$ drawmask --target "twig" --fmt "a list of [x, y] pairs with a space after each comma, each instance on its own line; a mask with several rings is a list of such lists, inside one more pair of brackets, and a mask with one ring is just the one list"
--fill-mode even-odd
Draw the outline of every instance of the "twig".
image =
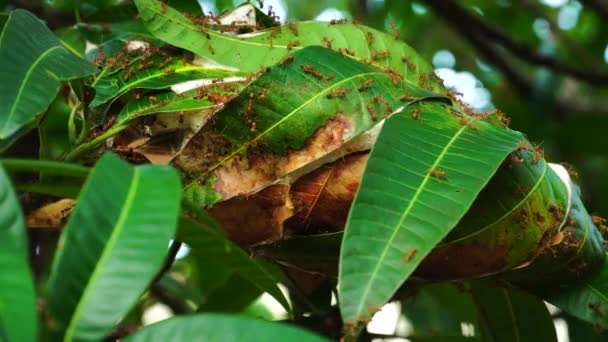
[[167, 257], [162, 267], [156, 275], [151, 282], [152, 285], [158, 282], [166, 272], [168, 272], [173, 264], [180, 249], [182, 245], [182, 242], [173, 240], [170, 245]]
[[608, 72], [596, 70], [588, 71], [569, 64], [563, 63], [552, 57], [539, 54], [535, 50], [524, 44], [514, 40], [509, 36], [486, 23], [482, 19], [456, 4], [453, 0], [425, 0], [425, 3], [438, 14], [451, 22], [454, 28], [461, 27], [460, 32], [466, 32], [467, 39], [474, 35], [481, 35], [490, 40], [502, 46], [521, 59], [533, 64], [547, 67], [561, 73], [591, 84], [608, 84]]
[[152, 295], [161, 302], [169, 307], [176, 314], [184, 314], [189, 312], [188, 308], [182, 303], [168, 295], [159, 283], [160, 279], [170, 270], [182, 245], [182, 242], [173, 240], [170, 245], [167, 257], [162, 267], [151, 282], [150, 293]]
[[160, 302], [168, 306], [172, 310], [175, 315], [185, 314], [190, 312], [186, 305], [168, 295], [162, 287], [157, 282], [150, 287], [150, 294], [156, 298]]
[[514, 87], [520, 95], [528, 97], [534, 93], [534, 87], [529, 79], [518, 71], [518, 70], [511, 62], [506, 59], [474, 29], [471, 30], [468, 23], [464, 23], [456, 16], [451, 15], [450, 10], [441, 5], [434, 7], [434, 0], [426, 0], [429, 5], [435, 12], [439, 16], [463, 36], [476, 48], [486, 61], [497, 67]]

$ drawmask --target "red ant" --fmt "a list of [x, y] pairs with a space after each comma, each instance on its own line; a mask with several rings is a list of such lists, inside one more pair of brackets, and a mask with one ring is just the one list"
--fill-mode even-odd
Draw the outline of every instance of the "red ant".
[[373, 80], [365, 80], [358, 88], [358, 90], [361, 92], [370, 88], [371, 84], [375, 81]]

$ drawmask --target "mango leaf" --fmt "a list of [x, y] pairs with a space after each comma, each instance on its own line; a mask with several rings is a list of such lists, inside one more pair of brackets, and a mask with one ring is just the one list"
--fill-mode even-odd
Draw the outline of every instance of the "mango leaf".
[[[484, 341], [506, 342], [517, 341], [557, 341], [554, 324], [546, 306], [541, 299], [511, 287], [503, 287], [485, 282], [472, 282], [471, 291], [476, 300]], [[533, 321], [528, 317], [534, 317]]]
[[522, 134], [469, 117], [465, 122], [449, 113], [455, 109], [436, 103], [421, 103], [408, 106], [404, 111], [389, 118], [372, 149], [358, 192], [351, 208], [342, 244], [340, 258], [339, 288], [341, 312], [344, 321], [352, 324], [360, 319], [366, 319], [390, 298], [434, 247], [446, 236], [468, 210], [475, 198], [491, 177], [508, 154], [516, 149]]
[[[476, 199], [471, 208], [459, 223], [423, 262], [417, 273], [427, 278], [452, 279], [472, 278], [512, 269], [532, 260], [549, 244], [567, 219], [567, 212], [570, 208], [567, 187], [542, 158], [534, 163], [535, 154], [518, 150], [517, 155], [525, 155], [520, 163], [507, 160]], [[451, 258], [452, 255], [459, 255], [459, 258]]]
[[70, 150], [71, 146], [68, 133], [68, 122], [70, 115], [71, 109], [67, 102], [62, 97], [58, 96], [50, 105], [47, 113], [41, 121], [38, 128], [40, 145], [39, 152], [39, 158], [49, 160], [57, 159]]
[[205, 341], [229, 342], [234, 341], [244, 342], [253, 341], [270, 341], [274, 340], [322, 342], [327, 340], [310, 332], [284, 324], [234, 315], [212, 314], [207, 313], [196, 315], [177, 317], [148, 326], [126, 338], [124, 342], [153, 341], [162, 341], [177, 340], [182, 341], [197, 340], [204, 336]]
[[3, 269], [0, 273], [0, 341], [35, 341], [37, 337], [36, 299], [34, 291], [32, 277], [28, 260], [28, 244], [23, 215], [17, 198], [13, 190], [10, 180], [3, 167], [0, 165], [0, 269]]
[[244, 310], [256, 299], [265, 292], [263, 290], [239, 275], [235, 274], [228, 279], [223, 285], [211, 293], [209, 295], [206, 301], [198, 308], [198, 312], [213, 312], [236, 313], [242, 312]]
[[[296, 52], [291, 56], [293, 60], [280, 63], [259, 77], [243, 91], [243, 95], [227, 104], [225, 108], [214, 116], [214, 125], [211, 132], [201, 132], [205, 136], [217, 136], [217, 140], [207, 139], [203, 141], [215, 146], [207, 148], [216, 155], [209, 154], [200, 159], [198, 177], [194, 177], [186, 187], [186, 196], [196, 202], [199, 193], [206, 188], [218, 193], [222, 199], [228, 199], [237, 195], [245, 195], [265, 187], [280, 178], [338, 149], [375, 125], [401, 107], [413, 102], [429, 98], [441, 98], [440, 96], [400, 78], [396, 75], [355, 61], [326, 48], [312, 46]], [[236, 173], [242, 178], [237, 182], [224, 179]], [[259, 172], [260, 168], [274, 170], [270, 173]], [[197, 145], [193, 153], [197, 153], [201, 148]], [[230, 147], [223, 149], [218, 148], [222, 145]]]
[[78, 203], [72, 212], [61, 239], [49, 280], [47, 300], [53, 333], [62, 336], [64, 340], [99, 340], [111, 332], [113, 328], [130, 310], [158, 271], [167, 253], [167, 243], [174, 235], [180, 204], [180, 183], [177, 174], [168, 167], [148, 166], [133, 167], [110, 153], [102, 157], [91, 173], [78, 199]]
[[319, 234], [304, 236], [296, 236], [279, 240], [271, 244], [266, 244], [253, 247], [253, 253], [279, 262], [286, 265], [292, 265], [298, 268], [310, 271], [322, 272], [337, 276], [337, 268], [339, 257], [340, 244], [343, 236], [342, 232]]
[[481, 340], [481, 335], [478, 312], [474, 299], [467, 287], [467, 283], [438, 283], [425, 285], [413, 295], [406, 297], [402, 302], [402, 311], [413, 327], [413, 333], [406, 338], [415, 341], [424, 341], [433, 337], [439, 340], [465, 337], [463, 333], [463, 324], [471, 326], [473, 331], [469, 331], [467, 337], [469, 341]]
[[604, 329], [608, 327], [608, 264], [605, 262], [601, 269], [593, 275], [578, 281], [578, 283], [568, 288], [557, 291], [549, 291], [544, 293], [544, 296], [547, 301], [579, 319], [589, 322]]
[[[117, 118], [116, 124], [125, 124], [144, 116], [159, 113], [182, 112], [190, 112], [204, 110], [211, 110], [219, 106], [207, 97], [200, 98], [196, 92], [191, 92], [182, 94], [178, 94], [171, 92], [155, 94], [153, 99], [149, 96], [143, 96], [140, 100], [135, 99], [127, 103], [122, 109]], [[224, 92], [225, 96], [232, 96], [232, 93]]]
[[597, 325], [592, 325], [585, 321], [580, 320], [577, 318], [569, 315], [565, 315], [565, 320], [567, 324], [569, 340], [572, 341], [599, 342], [608, 340], [608, 331], [604, 330], [604, 329]]
[[[290, 308], [287, 300], [277, 285], [280, 280], [276, 271], [266, 261], [259, 259], [252, 259], [243, 249], [229, 241], [215, 228], [200, 224], [191, 219], [181, 218], [178, 232], [176, 239], [185, 243], [191, 247], [193, 253], [196, 257], [201, 276], [206, 276], [201, 281], [205, 287], [204, 292], [210, 294], [226, 283], [232, 275], [237, 275], [247, 280], [254, 286], [272, 295], [289, 312]], [[212, 220], [207, 221], [214, 225]]]
[[[86, 37], [86, 39], [96, 44], [101, 44], [115, 38], [129, 36], [134, 38], [137, 37], [140, 39], [153, 39], [154, 37], [150, 34], [139, 20], [126, 20], [113, 23], [105, 23], [108, 20], [105, 18], [101, 20], [104, 24], [100, 24], [84, 23], [76, 24], [76, 28]], [[111, 55], [110, 51], [103, 50], [107, 55]]]
[[87, 76], [96, 73], [97, 69], [92, 65], [70, 53], [39, 19], [29, 12], [22, 10], [15, 10], [11, 14], [0, 37], [0, 74], [4, 75], [3, 80], [0, 84], [0, 112], [4, 114], [0, 118], [0, 140], [7, 139], [21, 128], [34, 120], [38, 114], [44, 112], [59, 90], [62, 81], [70, 80]]
[[86, 39], [79, 29], [75, 26], [63, 28], [55, 32], [57, 37], [68, 51], [77, 56], [83, 58], [84, 56], [86, 45]]
[[[94, 107], [99, 106], [133, 89], [160, 89], [167, 88], [177, 83], [198, 79], [211, 78], [219, 78], [233, 75], [233, 73], [222, 69], [212, 69], [187, 63], [179, 59], [165, 64], [161, 56], [156, 56], [149, 61], [142, 60], [138, 63], [134, 63], [126, 69], [111, 75], [105, 75], [96, 80], [95, 85], [96, 95], [90, 105]], [[155, 64], [151, 67], [138, 70], [139, 66], [144, 66], [151, 62]]]
[[578, 187], [574, 185], [571, 197], [571, 208], [568, 215], [566, 224], [554, 239], [554, 243], [541, 251], [531, 264], [504, 274], [502, 278], [523, 289], [537, 295], [571, 315], [600, 327], [608, 327], [608, 316], [604, 314], [608, 309], [608, 270], [606, 262], [606, 253], [602, 235], [583, 205]]
[[393, 36], [362, 25], [343, 23], [333, 25], [329, 23], [317, 22], [305, 22], [263, 31], [247, 36], [236, 36], [215, 31], [197, 24], [178, 11], [156, 0], [135, 0], [144, 24], [156, 37], [171, 44], [208, 58], [222, 64], [238, 68], [242, 71], [255, 72], [278, 62], [292, 50], [298, 50], [308, 46], [317, 45], [333, 48], [358, 61], [364, 61], [383, 68], [390, 68], [404, 75], [408, 80], [419, 82], [421, 86], [436, 90], [444, 90], [441, 80], [435, 78], [432, 67], [427, 63], [408, 45]]
[[91, 6], [98, 9], [115, 5], [119, 1], [115, 0], [50, 0], [46, 2], [51, 6], [62, 9], [71, 9], [83, 7], [87, 6]]

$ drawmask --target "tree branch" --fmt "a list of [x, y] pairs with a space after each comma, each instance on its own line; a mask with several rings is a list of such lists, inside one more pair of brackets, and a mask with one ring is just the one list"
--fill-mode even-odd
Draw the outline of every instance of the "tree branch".
[[608, 72], [596, 70], [589, 71], [559, 61], [553, 57], [539, 54], [535, 50], [520, 42], [513, 40], [511, 37], [488, 24], [479, 17], [471, 13], [457, 4], [452, 0], [425, 0], [425, 3], [435, 12], [451, 22], [454, 28], [461, 27], [461, 32], [465, 32], [468, 39], [473, 35], [480, 35], [502, 46], [511, 52], [512, 54], [529, 63], [550, 68], [557, 72], [561, 73], [591, 84], [608, 84]]
[[534, 93], [534, 87], [531, 81], [525, 75], [521, 74], [515, 66], [508, 60], [498, 53], [495, 47], [472, 26], [460, 17], [451, 13], [451, 9], [443, 6], [443, 0], [438, 0], [439, 6], [435, 0], [426, 0], [427, 4], [432, 8], [436, 15], [440, 17], [455, 30], [459, 32], [481, 54], [483, 59], [488, 63], [493, 65], [500, 70], [505, 77], [520, 95], [528, 97]]
[[182, 245], [182, 242], [173, 240], [170, 245], [168, 253], [164, 263], [162, 267], [156, 275], [151, 282], [151, 284], [156, 284], [162, 277], [171, 268]]

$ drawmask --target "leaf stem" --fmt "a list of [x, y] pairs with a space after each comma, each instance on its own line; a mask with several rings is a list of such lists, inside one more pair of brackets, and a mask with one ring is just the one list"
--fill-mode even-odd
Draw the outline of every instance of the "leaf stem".
[[109, 138], [117, 134], [125, 129], [130, 126], [126, 125], [120, 124], [110, 128], [110, 129], [100, 135], [89, 141], [79, 145], [66, 155], [64, 159], [66, 161], [73, 161], [79, 157], [83, 154], [91, 150], [99, 145]]
[[12, 171], [41, 172], [55, 175], [75, 177], [86, 177], [89, 172], [89, 168], [79, 165], [54, 161], [24, 159], [0, 159], [0, 164], [6, 169]]
[[68, 122], [68, 133], [69, 139], [71, 144], [75, 144], [77, 140], [76, 133], [76, 128], [74, 120], [75, 118], [76, 113], [79, 108], [81, 104], [80, 102], [77, 102], [72, 109], [69, 115]]

